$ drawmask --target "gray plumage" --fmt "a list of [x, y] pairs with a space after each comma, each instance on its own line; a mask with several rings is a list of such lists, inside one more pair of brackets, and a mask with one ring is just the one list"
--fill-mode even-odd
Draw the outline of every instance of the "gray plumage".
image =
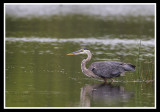
[[92, 63], [88, 69], [94, 73], [95, 74], [102, 78], [109, 78], [118, 77], [122, 74], [127, 71], [133, 71], [135, 70], [135, 66], [127, 63], [124, 63], [116, 61], [99, 61], [101, 62], [96, 62]]

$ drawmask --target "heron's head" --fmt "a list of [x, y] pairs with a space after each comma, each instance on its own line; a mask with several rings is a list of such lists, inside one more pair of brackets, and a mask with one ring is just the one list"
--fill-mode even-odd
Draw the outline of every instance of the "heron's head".
[[73, 55], [86, 54], [90, 53], [90, 51], [86, 48], [82, 48], [84, 49], [81, 49], [77, 51], [67, 54], [68, 55]]

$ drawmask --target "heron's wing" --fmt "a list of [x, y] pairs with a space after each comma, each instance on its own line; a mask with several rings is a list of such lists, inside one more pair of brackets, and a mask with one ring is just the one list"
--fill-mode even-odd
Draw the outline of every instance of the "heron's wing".
[[99, 62], [95, 62], [90, 65], [89, 70], [90, 70], [95, 74], [103, 78], [106, 77], [110, 78], [115, 77], [121, 76], [120, 75], [120, 74], [126, 71], [123, 66], [124, 63], [116, 61], [101, 61]]

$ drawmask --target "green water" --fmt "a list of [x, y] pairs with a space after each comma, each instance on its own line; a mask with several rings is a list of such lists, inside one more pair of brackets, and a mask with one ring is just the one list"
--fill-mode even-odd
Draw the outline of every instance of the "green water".
[[[48, 18], [38, 18], [34, 17], [30, 19], [24, 18], [16, 18], [6, 17], [6, 30], [5, 53], [5, 106], [8, 107], [155, 107], [155, 96], [154, 89], [155, 85], [154, 66], [154, 17], [119, 17], [121, 18], [116, 17], [100, 18], [82, 15], [68, 15], [66, 16], [52, 16]], [[93, 79], [86, 76], [81, 72], [80, 66], [81, 62], [87, 55], [68, 56], [66, 54], [80, 49], [85, 47], [88, 48], [93, 54], [92, 60], [86, 65], [89, 66], [92, 62], [112, 60], [130, 63], [136, 65], [136, 71], [132, 72], [126, 72], [125, 76], [114, 78], [114, 82], [111, 84], [103, 84], [103, 80], [99, 79]]]

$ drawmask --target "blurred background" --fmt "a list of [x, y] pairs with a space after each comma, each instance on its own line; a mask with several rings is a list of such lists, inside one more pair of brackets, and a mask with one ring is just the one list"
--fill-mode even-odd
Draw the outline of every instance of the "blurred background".
[[[38, 36], [43, 37], [43, 36], [47, 37], [66, 38], [76, 38], [81, 37], [85, 38], [94, 37], [103, 37], [107, 35], [123, 35], [127, 34], [134, 35], [138, 34], [142, 37], [136, 37], [139, 38], [149, 38], [141, 35], [149, 35], [153, 36], [154, 32], [153, 28], [154, 26], [153, 22], [154, 20], [154, 5], [112, 5], [66, 5], [61, 4], [57, 5], [6, 5], [6, 37], [13, 36], [17, 37], [22, 36]], [[23, 35], [20, 34], [23, 33]]]
[[[5, 65], [6, 91], [6, 107], [79, 107], [83, 106], [92, 107], [155, 107], [154, 100], [155, 96], [154, 89], [154, 82], [155, 74], [154, 70], [155, 46], [155, 4], [5, 4], [5, 51], [6, 61]], [[103, 80], [88, 78], [82, 73], [80, 68], [81, 62], [87, 55], [69, 56], [65, 54], [84, 48], [84, 47], [90, 49], [93, 55], [92, 60], [87, 64], [87, 68], [92, 62], [99, 61], [106, 61], [110, 60], [131, 63], [136, 66], [136, 72], [127, 72], [125, 76], [114, 78], [114, 83], [110, 85], [103, 85]]]

